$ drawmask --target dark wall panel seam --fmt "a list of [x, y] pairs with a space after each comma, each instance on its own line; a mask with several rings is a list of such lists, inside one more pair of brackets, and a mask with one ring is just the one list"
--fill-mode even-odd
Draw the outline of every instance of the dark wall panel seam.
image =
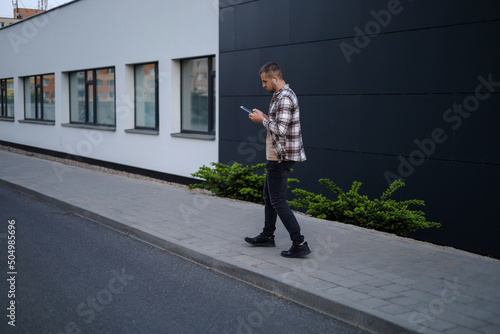
[[[246, 48], [222, 51], [220, 51], [220, 54], [226, 54], [244, 51], [260, 50], [264, 49], [277, 48], [286, 46], [290, 46], [311, 44], [318, 43], [344, 40], [345, 39], [351, 39], [357, 37], [356, 35], [347, 36], [325, 39], [321, 39], [290, 43], [282, 44], [277, 44], [265, 46], [261, 46], [250, 48]], [[476, 24], [488, 23], [493, 22], [500, 22], [500, 19], [496, 19], [494, 20], [490, 20], [471, 22], [456, 24], [445, 25], [430, 27], [419, 28], [402, 30], [383, 32], [376, 34], [366, 34], [362, 36], [372, 37], [379, 36], [410, 32], [421, 31], [454, 27]]]

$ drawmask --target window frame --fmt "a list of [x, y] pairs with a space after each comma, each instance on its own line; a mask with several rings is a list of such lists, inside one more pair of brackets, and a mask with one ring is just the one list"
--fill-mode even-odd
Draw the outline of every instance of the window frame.
[[[216, 63], [216, 55], [208, 55], [204, 56], [185, 58], [180, 59], [180, 111], [181, 113], [180, 118], [180, 122], [181, 134], [194, 134], [211, 135], [215, 135], [215, 118], [216, 108], [215, 104], [216, 92], [214, 91], [216, 86]], [[208, 96], [207, 101], [207, 131], [192, 130], [188, 130], [184, 129], [183, 120], [183, 114], [184, 110], [183, 103], [183, 62], [186, 61], [196, 60], [197, 59], [207, 59], [207, 75], [207, 92]]]
[[[159, 65], [157, 60], [153, 62], [148, 62], [133, 64], [134, 82], [134, 129], [141, 130], [146, 130], [159, 131]], [[137, 85], [136, 70], [137, 66], [151, 65], [154, 64], [155, 74], [154, 72], [155, 78], [154, 82], [155, 84], [154, 90], [155, 92], [155, 127], [139, 126], [137, 124]]]
[[[116, 127], [116, 88], [113, 84], [113, 91], [114, 95], [113, 104], [113, 124], [99, 123], [98, 107], [99, 99], [97, 90], [99, 85], [96, 84], [100, 81], [97, 77], [97, 71], [102, 70], [108, 70], [107, 74], [113, 74], [113, 82], [116, 81], [116, 74], [114, 65], [109, 67], [103, 67], [88, 69], [77, 70], [68, 72], [68, 75], [70, 79], [68, 87], [69, 89], [69, 118], [70, 124], [94, 126], [97, 127], [108, 127], [112, 128]], [[85, 118], [84, 122], [72, 120], [72, 93], [71, 75], [79, 73], [80, 72], [84, 72], [84, 80], [83, 85], [85, 86], [83, 91], [85, 102]], [[89, 122], [89, 95], [90, 89], [91, 89], [93, 100], [92, 102], [93, 118], [91, 122]], [[89, 78], [89, 72], [93, 72], [90, 80]], [[80, 90], [78, 90], [76, 96], [79, 96]], [[103, 85], [99, 86], [99, 87], [103, 87]], [[92, 85], [92, 88], [88, 87]]]
[[[0, 79], [0, 118], [5, 119], [14, 119], [15, 113], [14, 111], [12, 116], [8, 116], [8, 103], [9, 105], [8, 98], [8, 92], [9, 90], [8, 85], [8, 81], [12, 80], [12, 83], [14, 83], [14, 78], [3, 78], [5, 79]], [[12, 90], [14, 93], [14, 99], [15, 97], [15, 92], [13, 88]]]
[[[35, 118], [27, 117], [26, 102], [25, 98], [24, 105], [24, 119], [29, 121], [50, 122], [55, 122], [55, 112], [54, 115], [54, 119], [45, 119], [44, 104], [44, 87], [50, 87], [50, 78], [49, 81], [49, 85], [44, 85], [45, 76], [53, 76], [54, 84], [54, 89], [55, 87], [55, 73], [47, 73], [43, 74], [40, 74], [23, 77], [23, 97], [26, 93], [26, 80], [34, 79], [35, 114]], [[37, 78], [41, 79], [38, 85], [37, 83]], [[39, 97], [41, 98], [41, 101], [38, 101]], [[55, 94], [55, 89], [54, 90], [54, 96]], [[40, 110], [38, 109], [40, 105]], [[40, 91], [37, 90], [40, 89]], [[54, 98], [55, 101], [55, 95]]]

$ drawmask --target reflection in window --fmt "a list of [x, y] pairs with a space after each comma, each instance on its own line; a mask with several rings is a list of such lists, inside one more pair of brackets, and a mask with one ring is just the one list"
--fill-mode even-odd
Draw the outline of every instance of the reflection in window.
[[181, 87], [182, 93], [181, 99], [182, 107], [182, 132], [214, 133], [215, 113], [215, 57], [207, 57], [203, 58], [181, 60], [182, 83]]
[[[97, 99], [96, 107], [97, 115], [97, 124], [114, 125], [115, 123], [115, 100], [114, 96], [115, 92], [114, 87], [114, 72], [112, 73], [107, 69], [96, 70], [96, 79], [99, 80], [108, 82], [108, 86], [100, 87], [96, 91], [102, 91], [104, 97], [101, 99]], [[109, 81], [113, 83], [113, 85], [109, 85]]]
[[14, 78], [8, 79], [0, 79], [0, 117], [5, 118], [14, 118]]
[[[81, 123], [97, 125], [106, 125], [115, 126], [115, 93], [114, 84], [115, 77], [113, 68], [105, 68], [101, 69], [87, 70], [70, 73], [69, 77], [70, 85], [70, 121], [73, 123]], [[111, 85], [103, 83], [114, 83]]]
[[85, 103], [86, 99], [85, 94], [85, 72], [76, 72], [70, 73], [70, 118], [71, 122], [77, 122], [82, 123], [86, 121]]
[[39, 75], [24, 78], [24, 93], [25, 119], [28, 120], [55, 121], [55, 74], [48, 74], [46, 75]]
[[157, 130], [159, 125], [158, 116], [158, 74], [157, 76], [158, 67], [157, 63], [152, 63], [148, 64], [134, 65], [135, 99], [135, 128], [140, 129], [153, 129]]

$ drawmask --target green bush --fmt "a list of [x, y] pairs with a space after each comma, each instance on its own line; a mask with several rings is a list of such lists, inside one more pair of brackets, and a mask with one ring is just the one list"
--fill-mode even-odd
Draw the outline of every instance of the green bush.
[[[202, 183], [198, 183], [189, 185], [190, 189], [198, 188], [207, 189], [217, 196], [247, 201], [262, 204], [263, 202], [262, 193], [265, 180], [265, 163], [258, 164], [254, 166], [244, 167], [239, 163], [235, 163], [231, 166], [218, 162], [212, 162], [211, 164], [214, 168], [203, 166], [196, 172], [191, 174], [194, 177], [202, 179]], [[288, 183], [298, 182], [298, 180], [289, 178]], [[254, 172], [264, 170], [259, 174]]]
[[292, 191], [298, 198], [288, 202], [290, 206], [300, 209], [306, 210], [306, 213], [314, 217], [341, 222], [367, 228], [395, 234], [401, 236], [405, 236], [411, 232], [421, 229], [434, 227], [439, 228], [441, 224], [427, 221], [422, 211], [415, 211], [407, 209], [410, 205], [419, 206], [425, 206], [424, 201], [415, 199], [403, 201], [397, 201], [389, 198], [393, 192], [405, 185], [403, 181], [399, 180], [394, 181], [379, 199], [370, 200], [367, 196], [361, 195], [358, 192], [362, 183], [355, 180], [349, 192], [344, 193], [341, 188], [328, 179], [320, 179], [319, 182], [335, 193], [339, 199], [333, 201], [320, 194], [319, 195], [300, 189], [296, 189]]

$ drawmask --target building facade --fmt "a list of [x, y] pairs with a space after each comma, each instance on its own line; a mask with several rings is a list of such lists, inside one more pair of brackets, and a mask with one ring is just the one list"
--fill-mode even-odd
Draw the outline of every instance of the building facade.
[[169, 1], [153, 0], [124, 3], [120, 1], [78, 0], [6, 27], [0, 31], [0, 78], [5, 98], [0, 119], [0, 141], [122, 165], [188, 177], [200, 166], [218, 160], [217, 130], [215, 121], [217, 106], [218, 20], [218, 6], [211, 1], [202, 0], [182, 1]]
[[0, 28], [2, 28], [14, 23], [15, 23], [19, 21], [19, 19], [9, 18], [0, 17]]
[[0, 30], [0, 81], [1, 87], [0, 142], [19, 145], [187, 178], [200, 167], [215, 161], [253, 165], [264, 161], [266, 130], [250, 121], [239, 105], [266, 110], [272, 97], [261, 86], [258, 70], [267, 61], [277, 61], [283, 69], [285, 78], [299, 98], [304, 143], [308, 160], [295, 166], [293, 176], [301, 180], [300, 188], [329, 195], [316, 181], [327, 177], [347, 191], [355, 180], [364, 182], [360, 192], [378, 198], [394, 179], [404, 179], [406, 186], [393, 195], [397, 199], [423, 199], [426, 203], [425, 211], [428, 219], [442, 223], [442, 228], [415, 232], [411, 237], [500, 258], [500, 247], [496, 239], [500, 229], [495, 210], [500, 182], [500, 134], [496, 129], [500, 122], [500, 45], [495, 42], [500, 31], [500, 4], [496, 1], [446, 0], [432, 3], [406, 0], [206, 0], [172, 1], [151, 0], [136, 2], [77, 0]]
[[266, 111], [271, 97], [260, 85], [258, 70], [267, 60], [281, 64], [285, 78], [299, 98], [304, 144], [308, 160], [295, 166], [293, 176], [301, 180], [301, 188], [335, 198], [334, 194], [319, 185], [318, 178], [328, 178], [347, 191], [355, 180], [362, 182], [361, 193], [378, 198], [394, 179], [403, 179], [407, 185], [393, 194], [396, 199], [422, 199], [427, 203], [423, 209], [428, 220], [440, 222], [443, 227], [414, 233], [411, 237], [475, 252], [500, 257], [500, 243], [496, 242], [500, 227], [496, 211], [500, 185], [500, 85], [500, 44], [495, 42], [500, 32], [500, 2], [494, 1], [447, 0], [443, 1], [363, 0], [256, 0], [221, 0], [219, 17], [220, 73], [220, 162], [232, 161], [253, 164], [263, 161], [265, 133], [260, 127], [249, 124], [245, 116], [235, 112], [240, 104]]
[[25, 19], [37, 14], [44, 12], [44, 10], [36, 9], [18, 8], [14, 8], [13, 13], [13, 18], [6, 18], [0, 17], [0, 28], [16, 23], [23, 19]]

